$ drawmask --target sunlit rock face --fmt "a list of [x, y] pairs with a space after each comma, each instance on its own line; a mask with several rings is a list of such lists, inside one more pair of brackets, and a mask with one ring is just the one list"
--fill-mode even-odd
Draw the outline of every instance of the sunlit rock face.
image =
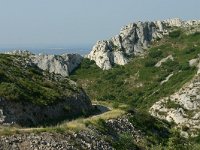
[[74, 69], [78, 67], [81, 62], [83, 58], [78, 54], [65, 54], [61, 55], [35, 55], [31, 57], [32, 62], [37, 65], [37, 66], [43, 70], [47, 70], [52, 73], [61, 74], [63, 76], [69, 76], [69, 75]]
[[42, 54], [36, 55], [26, 50], [16, 50], [12, 52], [6, 52], [6, 54], [15, 55], [27, 56], [27, 63], [32, 63], [38, 66], [40, 69], [49, 71], [51, 73], [61, 74], [63, 76], [69, 76], [70, 73], [79, 66], [83, 58], [81, 55], [77, 54], [68, 54], [56, 55], [52, 55]]
[[129, 57], [135, 55], [133, 56], [143, 55], [145, 50], [149, 47], [151, 42], [163, 38], [163, 36], [168, 34], [170, 31], [172, 27], [187, 27], [200, 24], [200, 21], [195, 20], [187, 21], [183, 21], [180, 19], [176, 18], [174, 19], [170, 19], [162, 21], [147, 22], [143, 22], [131, 23], [123, 27], [122, 28], [119, 34], [109, 40], [105, 40], [99, 41], [93, 46], [92, 50], [87, 57], [90, 59], [95, 61], [98, 66], [104, 70], [106, 70], [111, 69], [114, 64], [123, 65], [127, 64], [129, 61]]
[[151, 107], [149, 111], [152, 115], [161, 119], [167, 120], [167, 121], [176, 123], [178, 127], [183, 128], [187, 127], [189, 132], [188, 133], [196, 134], [195, 133], [196, 131], [200, 129], [200, 64], [199, 62], [200, 58], [196, 58], [198, 59], [193, 59], [189, 61], [190, 66], [196, 66], [198, 69], [197, 73], [193, 79], [189, 82], [184, 85], [180, 90], [173, 94], [168, 97], [163, 98], [157, 102]]

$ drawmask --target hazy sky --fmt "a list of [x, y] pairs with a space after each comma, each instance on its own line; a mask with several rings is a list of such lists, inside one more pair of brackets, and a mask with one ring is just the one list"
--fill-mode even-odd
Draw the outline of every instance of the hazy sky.
[[0, 48], [5, 47], [43, 47], [47, 46], [52, 47], [63, 47], [63, 46], [71, 48], [92, 46], [97, 40], [107, 39], [114, 35], [118, 34], [119, 31], [122, 26], [134, 21], [155, 20], [165, 19], [177, 17], [184, 19], [200, 19], [200, 0], [0, 0]]

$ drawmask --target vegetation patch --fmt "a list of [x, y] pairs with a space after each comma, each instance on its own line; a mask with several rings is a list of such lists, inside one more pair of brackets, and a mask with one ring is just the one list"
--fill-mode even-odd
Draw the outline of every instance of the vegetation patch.
[[30, 65], [26, 64], [26, 57], [14, 56], [10, 55], [0, 54], [0, 97], [2, 97], [8, 100], [15, 101], [21, 101], [25, 102], [26, 101], [39, 105], [51, 105], [58, 102], [63, 100], [67, 97], [73, 96], [74, 93], [79, 91], [80, 89], [70, 84], [70, 82], [68, 78], [64, 78], [59, 75], [48, 73], [47, 71], [43, 71], [37, 67], [33, 65]]

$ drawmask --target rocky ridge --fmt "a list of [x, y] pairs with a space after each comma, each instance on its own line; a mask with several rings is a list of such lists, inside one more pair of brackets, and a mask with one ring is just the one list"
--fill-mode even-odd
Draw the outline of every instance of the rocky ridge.
[[189, 82], [184, 85], [180, 90], [173, 94], [168, 97], [163, 98], [157, 102], [151, 107], [149, 111], [151, 114], [153, 116], [166, 120], [170, 122], [174, 122], [176, 123], [178, 128], [182, 129], [182, 130], [187, 137], [189, 132], [191, 135], [195, 135], [195, 132], [200, 129], [200, 86], [199, 88], [200, 82], [200, 67], [199, 58], [196, 59], [193, 59], [189, 61], [190, 66], [196, 66], [198, 69], [197, 73], [193, 79]]
[[81, 62], [83, 58], [81, 55], [77, 54], [68, 54], [56, 55], [52, 55], [42, 54], [36, 55], [26, 50], [16, 50], [12, 52], [6, 52], [6, 54], [15, 55], [27, 56], [28, 57], [30, 62], [38, 66], [40, 69], [49, 71], [51, 73], [60, 74], [63, 76], [69, 76], [69, 75], [72, 71], [78, 67]]
[[195, 27], [200, 25], [200, 21], [198, 20], [183, 21], [180, 19], [176, 18], [174, 19], [170, 19], [162, 21], [146, 22], [142, 22], [132, 23], [127, 25], [122, 28], [119, 34], [109, 40], [105, 40], [99, 41], [93, 46], [92, 50], [87, 57], [91, 60], [94, 60], [98, 66], [104, 70], [106, 70], [111, 69], [114, 64], [120, 65], [124, 65], [128, 63], [129, 61], [129, 57], [134, 56], [143, 55], [145, 50], [150, 46], [150, 43], [159, 39], [163, 38], [163, 36], [168, 35], [170, 31], [171, 31], [173, 27], [181, 27], [186, 28], [193, 27], [196, 32]]

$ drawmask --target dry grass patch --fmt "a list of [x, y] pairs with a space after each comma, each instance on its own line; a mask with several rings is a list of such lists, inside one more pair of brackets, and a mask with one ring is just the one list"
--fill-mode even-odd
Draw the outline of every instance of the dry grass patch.
[[124, 114], [126, 112], [120, 109], [114, 109], [112, 110], [99, 115], [94, 116], [87, 118], [84, 119], [84, 118], [77, 119], [69, 122], [67, 122], [61, 125], [61, 127], [66, 127], [71, 130], [80, 130], [85, 129], [87, 128], [87, 124], [95, 124], [97, 123], [99, 119], [107, 120], [109, 119], [113, 119], [118, 117]]
[[104, 120], [113, 119], [119, 117], [125, 113], [124, 109], [128, 106], [124, 104], [119, 104], [119, 107], [117, 108], [113, 108], [113, 103], [98, 101], [97, 103], [97, 101], [92, 104], [101, 105], [107, 107], [111, 110], [110, 111], [97, 115], [86, 118], [78, 118], [78, 119], [67, 122], [67, 121], [62, 123], [55, 126], [45, 127], [28, 128], [14, 127], [0, 127], [0, 135], [11, 135], [15, 134], [32, 133], [51, 132], [57, 132], [61, 133], [73, 131], [77, 131], [87, 129], [87, 125], [90, 124], [94, 124], [94, 125], [98, 123], [98, 120], [102, 119]]

